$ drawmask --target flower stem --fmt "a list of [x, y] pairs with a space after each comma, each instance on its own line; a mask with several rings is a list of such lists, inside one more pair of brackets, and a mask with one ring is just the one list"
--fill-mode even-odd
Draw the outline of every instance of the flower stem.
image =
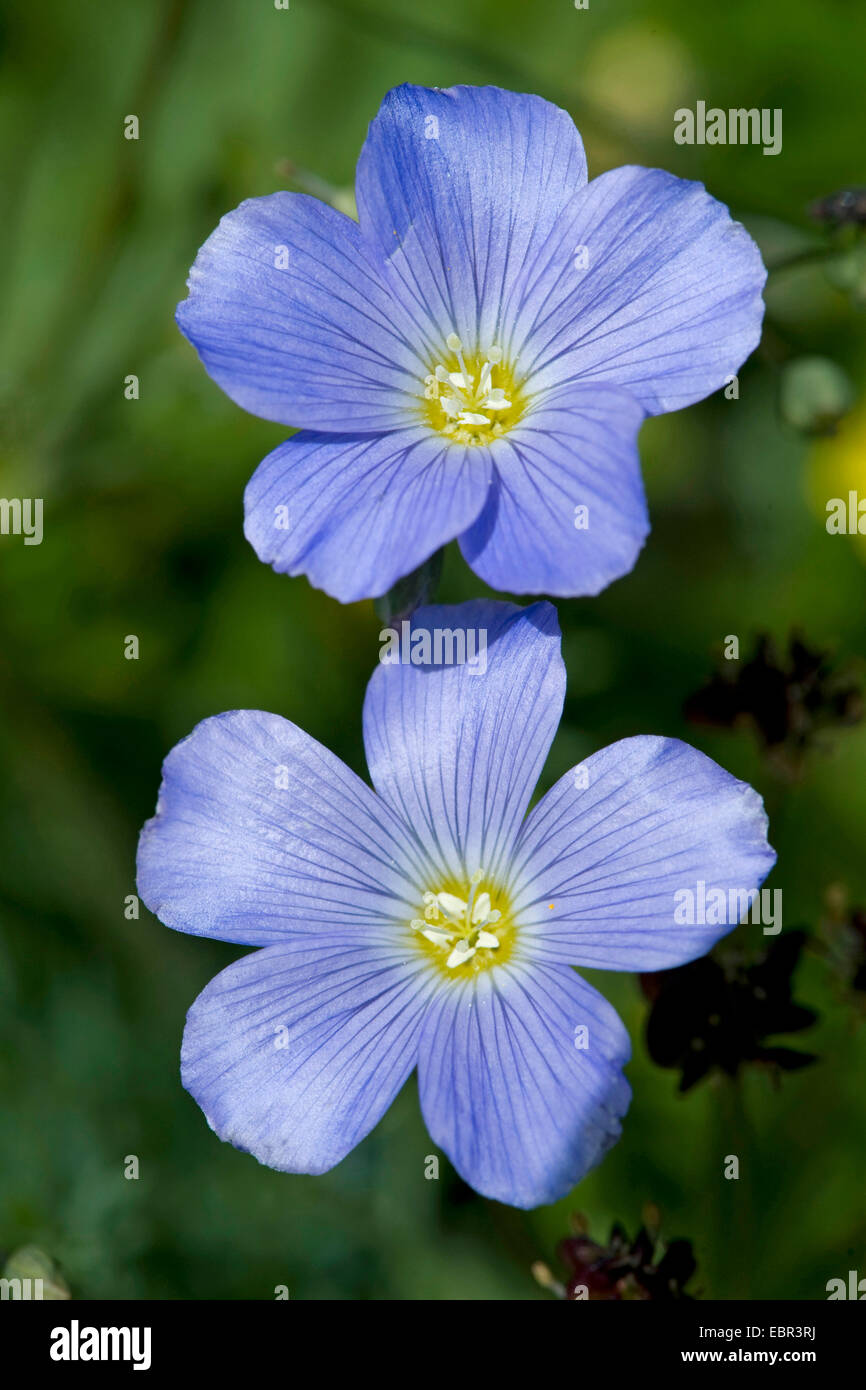
[[375, 600], [375, 609], [380, 619], [387, 624], [397, 623], [409, 617], [416, 609], [432, 600], [440, 582], [443, 566], [444, 548], [440, 548], [415, 570], [396, 583], [385, 595]]

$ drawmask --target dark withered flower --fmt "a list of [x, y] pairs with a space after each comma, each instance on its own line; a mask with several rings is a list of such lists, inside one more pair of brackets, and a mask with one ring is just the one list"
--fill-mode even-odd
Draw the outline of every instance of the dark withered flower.
[[812, 1026], [818, 1015], [792, 1000], [792, 977], [806, 940], [806, 932], [797, 930], [780, 935], [758, 959], [748, 963], [731, 955], [719, 960], [710, 955], [675, 969], [640, 975], [641, 987], [652, 1005], [646, 1027], [646, 1042], [651, 1059], [659, 1066], [681, 1070], [680, 1091], [686, 1091], [716, 1068], [734, 1078], [745, 1063], [765, 1064], [782, 1071], [799, 1070], [816, 1060], [816, 1056], [767, 1041], [775, 1036], [799, 1032]]
[[[822, 951], [833, 973], [846, 989], [857, 995], [866, 995], [866, 906], [850, 906], [844, 887], [834, 883], [827, 890], [825, 912], [820, 925], [820, 935]], [[866, 1008], [866, 997], [858, 1002]]]
[[866, 909], [861, 907], [852, 910], [848, 924], [851, 941], [853, 964], [852, 974], [849, 982], [851, 988], [857, 991], [866, 991]]
[[777, 770], [796, 776], [804, 754], [825, 730], [859, 723], [863, 714], [863, 694], [859, 674], [851, 667], [838, 667], [826, 651], [810, 648], [798, 634], [791, 634], [786, 651], [781, 654], [772, 638], [765, 634], [758, 636], [753, 655], [743, 663], [727, 660], [706, 685], [685, 700], [684, 713], [692, 723], [731, 728], [745, 725], [754, 728]]
[[645, 1222], [632, 1242], [621, 1225], [614, 1223], [607, 1246], [602, 1245], [589, 1238], [587, 1220], [577, 1213], [573, 1219], [575, 1234], [559, 1242], [558, 1255], [568, 1274], [566, 1283], [558, 1282], [543, 1263], [535, 1265], [533, 1271], [537, 1281], [559, 1297], [573, 1301], [657, 1301], [692, 1300], [683, 1288], [696, 1271], [696, 1264], [690, 1240], [679, 1239], [666, 1243], [659, 1238], [657, 1209], [651, 1207], [645, 1215]]
[[809, 210], [813, 219], [831, 227], [847, 225], [866, 226], [866, 188], [852, 188], [838, 191], [813, 202]]

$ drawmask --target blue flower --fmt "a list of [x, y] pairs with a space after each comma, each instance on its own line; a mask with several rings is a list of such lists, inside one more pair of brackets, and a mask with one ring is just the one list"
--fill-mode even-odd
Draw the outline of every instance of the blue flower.
[[305, 195], [281, 192], [247, 201], [225, 217], [198, 254], [176, 319], [216, 382], [243, 408], [301, 430], [262, 461], [246, 490], [246, 535], [261, 558], [281, 573], [301, 574], [343, 602], [381, 595], [455, 536], [471, 568], [492, 587], [516, 593], [595, 594], [632, 568], [649, 529], [636, 437], [644, 416], [682, 408], [721, 388], [760, 340], [765, 271], [752, 238], [700, 184], [634, 165], [612, 170], [588, 183], [583, 145], [568, 114], [540, 98], [491, 88], [428, 89], [405, 85], [387, 94], [360, 155], [356, 186], [360, 223]]
[[[423, 1114], [433, 1140], [479, 1193], [523, 1208], [553, 1201], [567, 1193], [617, 1139], [631, 1093], [621, 1070], [630, 1053], [628, 1034], [613, 1009], [571, 966], [647, 972], [678, 965], [704, 954], [733, 924], [679, 923], [675, 897], [699, 884], [734, 895], [756, 889], [775, 861], [758, 795], [687, 744], [660, 737], [630, 737], [590, 757], [526, 811], [561, 715], [565, 681], [555, 609], [543, 601], [525, 609], [490, 601], [425, 608], [413, 619], [412, 644], [431, 664], [380, 664], [368, 685], [363, 734], [374, 791], [321, 745], [284, 718], [251, 710], [206, 719], [167, 757], [157, 811], [141, 835], [138, 877], [140, 895], [165, 924], [181, 931], [262, 948], [230, 965], [208, 985], [189, 1011], [182, 1048], [182, 1079], [218, 1135], [276, 1170], [319, 1174], [335, 1165], [375, 1126], [416, 1066]], [[469, 633], [484, 634], [485, 663], [454, 662]]]

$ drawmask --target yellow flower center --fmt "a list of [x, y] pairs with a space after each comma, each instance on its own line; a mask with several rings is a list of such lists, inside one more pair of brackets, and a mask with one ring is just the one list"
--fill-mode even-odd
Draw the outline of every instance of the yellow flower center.
[[459, 883], [449, 883], [447, 887], [425, 893], [423, 897], [423, 918], [414, 918], [411, 923], [415, 942], [447, 976], [464, 978], [502, 963], [509, 958], [513, 950], [515, 933], [507, 900], [502, 892], [485, 884], [483, 869], [471, 877], [468, 891]]
[[513, 369], [504, 362], [501, 349], [494, 345], [479, 354], [464, 354], [462, 342], [456, 334], [450, 334], [446, 342], [448, 352], [425, 379], [424, 415], [433, 428], [461, 445], [489, 444], [509, 431], [523, 414], [525, 403]]

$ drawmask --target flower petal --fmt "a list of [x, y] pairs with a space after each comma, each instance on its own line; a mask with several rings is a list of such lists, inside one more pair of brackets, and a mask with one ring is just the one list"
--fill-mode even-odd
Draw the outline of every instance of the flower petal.
[[323, 926], [344, 928], [360, 940], [390, 939], [395, 920], [403, 924], [416, 913], [421, 878], [413, 866], [418, 857], [393, 812], [335, 756], [287, 720], [257, 711], [234, 711], [205, 720], [167, 756], [155, 817], [143, 827], [138, 854], [138, 890], [143, 900], [165, 925], [182, 931], [250, 945], [266, 944], [299, 931], [315, 932]]
[[321, 1173], [336, 1165], [379, 1121], [415, 1066], [420, 1025], [433, 984], [421, 961], [406, 962], [405, 954], [388, 947], [360, 947], [343, 941], [309, 940], [276, 944], [240, 959], [219, 974], [199, 996], [188, 1013], [182, 1048], [182, 1080], [218, 1136], [273, 1168], [288, 1172]]
[[456, 87], [443, 91], [405, 84], [387, 93], [359, 158], [356, 186], [361, 228], [388, 258], [395, 256], [395, 283], [402, 282], [404, 303], [425, 307], [429, 317], [447, 332], [456, 331], [471, 350], [494, 343], [502, 328], [502, 312], [529, 259], [541, 248], [572, 193], [586, 182], [586, 161], [580, 137], [568, 113], [536, 96], [517, 94], [493, 87]]
[[494, 484], [483, 512], [459, 542], [469, 566], [491, 587], [517, 593], [546, 593], [559, 596], [594, 595], [632, 569], [650, 528], [635, 439], [645, 413], [634, 397], [623, 389], [605, 384], [579, 384], [551, 394], [489, 450], [494, 463]]
[[303, 432], [285, 442], [263, 460], [247, 487], [245, 498], [245, 534], [260, 558], [282, 573], [307, 575], [311, 583], [343, 602], [380, 596], [473, 521], [483, 506], [489, 489], [492, 468], [486, 451], [455, 446], [432, 432], [419, 428], [380, 435], [345, 436]]
[[619, 1121], [629, 1105], [630, 1089], [620, 1069], [631, 1055], [628, 1035], [614, 1009], [571, 969], [532, 962], [525, 965], [506, 964], [438, 992], [426, 1015], [418, 1049], [419, 1087], [423, 1115], [433, 1140], [441, 1146], [465, 1181], [485, 1196], [525, 1209], [562, 1198], [599, 1160], [620, 1135]]
[[414, 418], [423, 399], [423, 377], [428, 370], [399, 326], [400, 314], [382, 280], [374, 254], [352, 219], [305, 195], [282, 192], [246, 201], [225, 217], [200, 250], [189, 276], [189, 297], [177, 307], [177, 322], [197, 349], [209, 374], [234, 401], [250, 412], [287, 425], [374, 431], [400, 427]]
[[760, 796], [697, 750], [678, 740], [644, 736], [622, 740], [595, 754], [561, 780], [537, 803], [525, 824], [513, 857], [512, 904], [521, 924], [521, 941], [531, 939], [531, 951], [545, 959], [610, 969], [653, 970], [677, 966], [701, 956], [737, 922], [681, 924], [675, 919], [678, 892], [716, 889], [748, 891], [758, 888], [776, 860], [766, 838], [767, 819]]
[[717, 390], [735, 373], [760, 340], [766, 272], [758, 248], [743, 227], [700, 185], [658, 170], [627, 166], [604, 173], [576, 195], [548, 243], [546, 263], [523, 288], [519, 324], [522, 369], [530, 375], [534, 389], [563, 385], [574, 380], [601, 380], [620, 384], [635, 393], [650, 414], [679, 409]]
[[[379, 794], [417, 834], [438, 874], [466, 881], [479, 867], [494, 878], [513, 843], [561, 716], [565, 679], [556, 613], [551, 605], [539, 602], [524, 610], [507, 603], [478, 600], [453, 607], [434, 606], [418, 609], [411, 622], [412, 643], [426, 664], [380, 664], [369, 683], [364, 708], [364, 737], [370, 775]], [[454, 665], [455, 655], [468, 658]], [[430, 651], [420, 651], [426, 639]]]

